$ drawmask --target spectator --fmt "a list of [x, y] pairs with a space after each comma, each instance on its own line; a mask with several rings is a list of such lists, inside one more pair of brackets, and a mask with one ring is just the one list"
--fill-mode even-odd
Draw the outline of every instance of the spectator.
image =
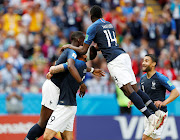
[[144, 4], [144, 0], [136, 0], [136, 4], [138, 8], [139, 6], [140, 10], [140, 19], [144, 19], [146, 12], [146, 8]]
[[7, 36], [7, 37], [4, 41], [3, 47], [5, 48], [3, 48], [5, 52], [6, 51], [7, 51], [10, 46], [13, 47], [15, 47], [16, 43], [14, 36], [14, 31], [10, 30], [12, 31], [8, 31]]
[[171, 62], [168, 60], [167, 59], [164, 63], [164, 69], [162, 69], [162, 74], [163, 74], [168, 77], [170, 81], [175, 80], [176, 79], [176, 75], [174, 70], [171, 65]]
[[171, 3], [170, 8], [170, 9], [172, 13], [173, 19], [175, 20], [176, 26], [176, 39], [180, 39], [180, 35], [179, 37], [180, 33], [180, 4], [179, 0], [175, 0]]
[[13, 67], [13, 62], [11, 60], [7, 60], [6, 63], [5, 69], [4, 67], [1, 71], [1, 73], [3, 77], [3, 82], [5, 87], [7, 86], [11, 86], [10, 85], [15, 78], [16, 80], [16, 77], [18, 73], [16, 69], [14, 68]]
[[33, 34], [40, 33], [41, 30], [43, 26], [44, 18], [44, 13], [40, 8], [40, 4], [36, 3], [38, 4], [36, 4], [32, 7], [32, 11], [30, 13], [31, 19], [32, 19], [29, 26], [29, 31], [33, 33]]
[[41, 92], [41, 90], [42, 86], [46, 79], [45, 74], [46, 72], [47, 74], [47, 70], [45, 73], [45, 66], [47, 65], [43, 64], [39, 64], [36, 69], [37, 70], [32, 72], [31, 83], [30, 91], [34, 92], [32, 93], [37, 93]]
[[55, 49], [53, 45], [52, 47], [52, 42], [48, 37], [47, 39], [46, 37], [45, 42], [42, 46], [42, 50], [44, 57], [49, 59], [50, 61], [52, 59], [55, 52]]
[[152, 15], [151, 13], [147, 15], [147, 22], [145, 26], [144, 25], [144, 30], [145, 36], [149, 42], [149, 47], [156, 48], [157, 43], [159, 38], [159, 34], [156, 24], [154, 20], [154, 18], [153, 13]]
[[6, 100], [6, 104], [7, 112], [11, 114], [14, 114], [21, 113], [23, 109], [22, 98], [22, 92], [19, 90], [17, 81], [15, 80], [13, 80], [10, 87], [7, 87], [6, 91], [7, 95]]
[[20, 16], [15, 13], [14, 12], [14, 7], [9, 5], [8, 9], [8, 13], [4, 14], [2, 18], [3, 23], [2, 27], [3, 25], [3, 30], [6, 32], [12, 31], [16, 36], [19, 32], [19, 28], [18, 23], [20, 19]]
[[13, 48], [13, 51], [12, 56], [9, 57], [8, 60], [13, 63], [14, 69], [15, 67], [19, 74], [20, 73], [21, 73], [22, 68], [25, 62], [24, 58], [19, 54], [19, 50], [17, 48]]
[[0, 71], [0, 94], [4, 93], [5, 86], [4, 85], [3, 81], [3, 77]]
[[66, 15], [66, 25], [65, 23], [66, 30], [65, 28], [64, 33], [65, 37], [69, 39], [71, 32], [76, 31], [78, 30], [77, 23], [77, 19], [76, 21], [77, 15], [77, 13], [74, 8], [73, 5], [69, 5], [67, 9], [67, 12], [65, 13]]
[[122, 47], [125, 51], [131, 55], [132, 55], [136, 47], [132, 42], [131, 40], [132, 40], [131, 36], [132, 35], [128, 34], [124, 37], [122, 44]]
[[122, 9], [124, 16], [128, 17], [132, 15], [133, 13], [133, 9], [131, 5], [131, 0], [124, 0], [125, 4], [124, 8], [123, 6]]
[[168, 37], [168, 36], [172, 34], [173, 35], [175, 35], [176, 31], [176, 25], [174, 19], [171, 18], [171, 14], [168, 12], [164, 12], [163, 15], [164, 20], [165, 19], [163, 31], [162, 37], [165, 41]]
[[139, 22], [139, 18], [137, 14], [136, 16], [135, 14], [131, 16], [131, 19], [129, 23], [128, 21], [128, 26], [131, 36], [132, 34], [133, 39], [133, 43], [138, 47], [140, 47], [140, 40], [142, 36], [142, 25], [140, 21]]
[[30, 81], [32, 73], [31, 72], [30, 67], [30, 63], [27, 61], [26, 61], [23, 66], [22, 69], [21, 73], [22, 79], [22, 85], [26, 88], [28, 89], [30, 86]]

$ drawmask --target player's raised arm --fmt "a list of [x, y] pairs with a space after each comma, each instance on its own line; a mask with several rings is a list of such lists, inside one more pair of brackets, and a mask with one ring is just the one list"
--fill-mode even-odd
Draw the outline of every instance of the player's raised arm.
[[100, 69], [95, 69], [91, 67], [92, 68], [88, 67], [87, 68], [87, 72], [90, 72], [94, 75], [100, 77], [105, 76], [105, 72]]
[[55, 66], [51, 66], [49, 70], [49, 71], [51, 74], [55, 74], [61, 72], [63, 72], [68, 69], [67, 67], [67, 63], [62, 63], [64, 64], [60, 64]]
[[90, 45], [84, 43], [84, 45], [82, 46], [77, 47], [72, 45], [73, 44], [68, 44], [63, 46], [61, 50], [63, 50], [67, 48], [69, 48], [79, 53], [80, 54], [84, 55], [85, 54], [86, 54]]

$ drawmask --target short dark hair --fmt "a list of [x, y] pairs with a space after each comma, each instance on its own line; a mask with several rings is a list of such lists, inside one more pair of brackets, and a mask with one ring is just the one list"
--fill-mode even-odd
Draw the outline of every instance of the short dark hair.
[[72, 33], [71, 36], [71, 41], [79, 39], [83, 37], [85, 37], [84, 33], [80, 31], [76, 31]]
[[148, 56], [151, 57], [151, 58], [154, 63], [155, 61], [157, 66], [157, 60], [157, 59], [155, 55], [153, 54], [147, 54], [144, 56]]
[[99, 18], [97, 19], [102, 18], [102, 12], [101, 7], [97, 6], [99, 5], [94, 5], [91, 9], [90, 11], [91, 19], [97, 18]]

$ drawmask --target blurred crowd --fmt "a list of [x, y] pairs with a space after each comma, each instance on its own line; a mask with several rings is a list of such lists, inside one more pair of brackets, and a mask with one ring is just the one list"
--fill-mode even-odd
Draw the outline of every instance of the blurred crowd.
[[[59, 56], [61, 46], [70, 42], [70, 36], [73, 31], [82, 31], [85, 33], [88, 27], [92, 24], [90, 19], [89, 12], [90, 7], [95, 4], [103, 7], [104, 19], [112, 23], [116, 29], [117, 39], [120, 46], [131, 56], [133, 68], [138, 82], [142, 74], [141, 69], [142, 60], [145, 54], [152, 53], [158, 57], [159, 61], [157, 68], [157, 70], [166, 75], [171, 80], [173, 80], [176, 86], [180, 86], [180, 44], [179, 40], [180, 36], [180, 2], [177, 0], [166, 0], [162, 7], [162, 12], [160, 15], [156, 16], [152, 7], [147, 7], [144, 0], [0, 0], [0, 84], [0, 93], [9, 93], [8, 101], [15, 97], [20, 100], [21, 93], [41, 93], [41, 87], [46, 78], [45, 76], [49, 69], [49, 68]], [[115, 93], [116, 88], [114, 83], [108, 72], [106, 62], [101, 53], [99, 51], [95, 60], [87, 62], [87, 65], [102, 69], [106, 72], [106, 76], [102, 78], [95, 77], [91, 74], [87, 74], [86, 79], [86, 84], [88, 87], [88, 93], [102, 94]]]

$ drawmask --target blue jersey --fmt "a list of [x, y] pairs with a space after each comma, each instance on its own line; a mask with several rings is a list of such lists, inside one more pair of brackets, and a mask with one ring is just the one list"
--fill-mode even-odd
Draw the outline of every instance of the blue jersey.
[[[55, 65], [59, 65], [60, 64], [68, 62], [66, 61], [71, 58], [75, 60], [77, 57], [77, 55], [75, 51], [70, 49], [65, 49], [59, 57], [58, 60], [57, 60]], [[66, 72], [54, 74], [51, 79], [51, 80], [54, 84], [60, 88], [61, 84], [60, 86], [61, 83], [60, 81], [61, 81], [66, 77], [64, 76], [68, 74], [68, 71], [66, 71]]]
[[[77, 105], [76, 100], [76, 95], [77, 91], [79, 88], [79, 84], [73, 77], [68, 71], [66, 75], [62, 74], [64, 75], [63, 81], [62, 79], [60, 89], [60, 94], [58, 104], [61, 105], [66, 105], [75, 106]], [[78, 60], [76, 58], [75, 62], [75, 66], [77, 69], [82, 79], [84, 79], [85, 78], [86, 70], [87, 67], [85, 62], [84, 61]]]
[[[144, 74], [141, 78], [140, 82], [141, 88], [145, 93], [147, 93], [152, 100], [153, 102], [158, 100], [163, 101], [165, 100], [166, 90], [166, 89], [171, 92], [171, 91], [176, 88], [175, 87], [167, 77], [162, 74], [158, 72], [157, 72], [149, 79], [147, 78], [147, 74]], [[167, 106], [163, 107], [161, 107], [161, 111], [162, 110], [165, 112], [167, 112]], [[152, 112], [154, 112], [151, 109], [149, 110]]]
[[116, 35], [115, 30], [111, 23], [104, 20], [104, 19], [101, 18], [96, 21], [89, 27], [88, 28], [86, 33], [86, 37], [84, 43], [90, 45], [92, 42], [93, 40], [96, 44], [97, 42], [98, 47], [101, 51], [107, 62], [109, 62], [115, 58], [122, 53], [126, 53], [125, 52], [122, 48], [121, 49], [117, 43]]

